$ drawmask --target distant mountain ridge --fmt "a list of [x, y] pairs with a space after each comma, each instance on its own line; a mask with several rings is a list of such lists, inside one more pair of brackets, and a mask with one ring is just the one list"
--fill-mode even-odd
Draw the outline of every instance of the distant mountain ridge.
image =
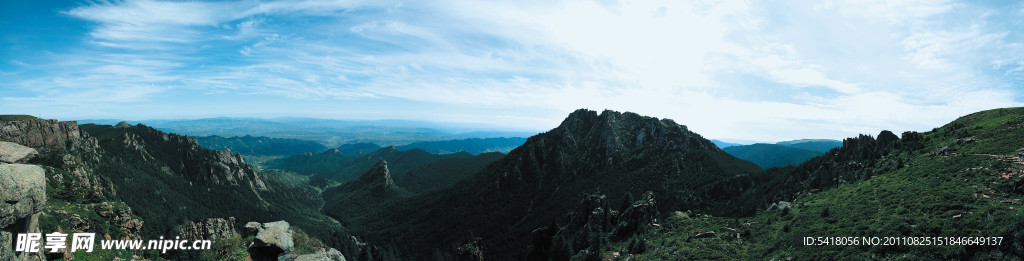
[[246, 136], [224, 137], [214, 135], [214, 136], [199, 137], [195, 138], [201, 146], [214, 150], [219, 150], [230, 149], [234, 152], [246, 155], [287, 155], [302, 154], [308, 152], [317, 152], [327, 150], [326, 146], [315, 142], [303, 140], [293, 139], [258, 137], [247, 135]]
[[[246, 135], [314, 141], [330, 147], [336, 147], [343, 144], [356, 143], [396, 144], [401, 145], [417, 142], [474, 138], [523, 137], [535, 134], [535, 131], [521, 130], [505, 131], [493, 126], [404, 120], [342, 120], [299, 118], [276, 118], [272, 119], [252, 118], [219, 117], [187, 120], [158, 120], [132, 121], [128, 123], [142, 123], [163, 131], [192, 136], [213, 136], [230, 137]], [[116, 124], [119, 120], [81, 120], [81, 123]]]
[[834, 148], [841, 147], [842, 141], [823, 139], [800, 139], [802, 140], [784, 141], [773, 144], [762, 143], [724, 147], [723, 150], [736, 157], [753, 162], [763, 168], [780, 167], [790, 165], [798, 165], [812, 158], [823, 154]]
[[713, 139], [710, 141], [720, 148], [724, 149], [725, 148], [735, 146], [739, 146], [744, 144], [736, 143], [732, 143], [719, 140], [715, 139]]
[[775, 144], [762, 144], [757, 144], [734, 146], [723, 148], [724, 151], [738, 158], [753, 162], [763, 168], [780, 167], [790, 165], [798, 165], [805, 161], [822, 154], [821, 152]]
[[801, 139], [797, 140], [777, 142], [776, 144], [781, 145], [798, 148], [821, 152], [827, 152], [832, 149], [842, 146], [842, 141], [837, 140], [825, 139]]
[[519, 137], [502, 137], [498, 138], [475, 138], [454, 140], [436, 141], [417, 142], [406, 145], [396, 146], [400, 150], [420, 149], [430, 153], [439, 154], [445, 154], [463, 151], [474, 155], [489, 152], [496, 152], [507, 153], [524, 143], [528, 139]]

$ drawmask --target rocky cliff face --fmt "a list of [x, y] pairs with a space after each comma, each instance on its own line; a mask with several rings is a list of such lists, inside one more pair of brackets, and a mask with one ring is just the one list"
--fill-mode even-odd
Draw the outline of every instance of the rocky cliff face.
[[73, 121], [61, 122], [54, 120], [23, 120], [19, 121], [0, 121], [0, 141], [5, 141], [33, 148], [39, 152], [30, 162], [41, 165], [47, 170], [47, 180], [52, 186], [69, 190], [68, 186], [74, 186], [76, 190], [80, 191], [80, 197], [99, 197], [115, 195], [116, 192], [109, 180], [90, 174], [98, 163], [98, 158], [101, 153], [97, 140], [79, 129], [77, 123]]
[[0, 136], [3, 140], [20, 144], [30, 147], [35, 148], [41, 152], [46, 153], [55, 151], [74, 152], [95, 152], [99, 147], [98, 143], [87, 134], [80, 131], [77, 122], [73, 121], [59, 122], [56, 120], [24, 120], [22, 121], [8, 121], [0, 122]]
[[239, 236], [239, 234], [234, 227], [236, 222], [234, 217], [230, 217], [226, 219], [222, 218], [212, 218], [199, 222], [189, 222], [180, 226], [176, 229], [178, 235], [190, 240], [210, 240], [214, 241]]
[[27, 156], [35, 153], [34, 149], [11, 143], [1, 142], [0, 147], [4, 148], [0, 153], [0, 195], [0, 247], [0, 260], [42, 260], [41, 253], [15, 253], [12, 248], [17, 234], [28, 233], [40, 233], [38, 225], [39, 214], [44, 210], [46, 198], [45, 187], [45, 170], [37, 165], [19, 164], [8, 164], [23, 161]]

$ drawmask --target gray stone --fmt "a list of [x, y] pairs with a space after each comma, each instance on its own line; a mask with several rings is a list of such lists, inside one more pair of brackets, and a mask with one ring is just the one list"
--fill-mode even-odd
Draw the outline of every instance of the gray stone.
[[328, 249], [330, 250], [326, 250], [321, 249], [315, 253], [302, 255], [294, 255], [290, 254], [284, 257], [283, 260], [292, 261], [346, 261], [346, 258], [337, 250], [333, 248]]
[[268, 246], [275, 246], [286, 252], [291, 251], [294, 246], [294, 243], [291, 234], [290, 225], [284, 221], [275, 221], [277, 222], [266, 223], [262, 224], [264, 229], [258, 233], [255, 238], [256, 243]]
[[14, 163], [23, 162], [28, 159], [38, 154], [36, 150], [19, 144], [10, 142], [0, 141], [0, 162], [7, 163]]
[[243, 229], [243, 236], [254, 236], [258, 234], [262, 229], [262, 224], [258, 222], [249, 222], [247, 223], [246, 223]]
[[266, 260], [278, 260], [285, 257], [294, 247], [294, 242], [292, 238], [290, 226], [286, 221], [277, 221], [273, 222], [260, 224], [255, 222], [250, 222], [246, 224], [246, 234], [252, 233], [254, 230], [257, 231], [253, 243], [248, 249], [251, 259], [255, 261]]
[[695, 235], [694, 238], [706, 238], [713, 237], [717, 234], [713, 231], [709, 231], [701, 233]]
[[785, 201], [780, 201], [776, 203], [772, 203], [767, 209], [767, 211], [780, 210], [790, 209], [796, 207], [795, 205], [789, 202]]
[[5, 164], [0, 166], [0, 228], [6, 227], [14, 223], [16, 220], [26, 218], [33, 214], [42, 211], [46, 199], [45, 192], [45, 171], [40, 167], [35, 165], [15, 164]]

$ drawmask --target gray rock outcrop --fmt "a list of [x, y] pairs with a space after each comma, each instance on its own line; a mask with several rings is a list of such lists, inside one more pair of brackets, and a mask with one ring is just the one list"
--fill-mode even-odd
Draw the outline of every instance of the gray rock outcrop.
[[779, 211], [787, 209], [793, 208], [796, 206], [795, 205], [789, 202], [785, 201], [780, 201], [776, 203], [772, 203], [767, 209], [767, 211], [779, 210]]
[[297, 253], [293, 252], [296, 248], [292, 236], [294, 232], [286, 221], [278, 221], [268, 223], [248, 222], [244, 227], [243, 236], [254, 236], [254, 240], [248, 249], [250, 255], [250, 259], [255, 261], [266, 260], [272, 260], [277, 261], [281, 260], [292, 261], [345, 261], [346, 259], [341, 252], [333, 248], [322, 248], [314, 250], [310, 253]]
[[291, 235], [292, 231], [289, 224], [284, 221], [275, 221], [277, 222], [263, 223], [250, 222], [246, 224], [246, 234], [255, 234], [254, 242], [248, 249], [251, 259], [255, 261], [266, 260], [277, 260], [288, 252], [294, 248], [294, 242]]
[[277, 222], [263, 223], [260, 231], [256, 234], [254, 242], [255, 246], [270, 246], [279, 248], [284, 251], [291, 251], [295, 245], [291, 235], [292, 231], [289, 224], [284, 221], [275, 221]]
[[5, 163], [20, 163], [24, 162], [38, 154], [36, 150], [16, 143], [0, 141], [0, 162]]
[[12, 224], [17, 220], [27, 217], [35, 213], [42, 211], [45, 201], [45, 171], [40, 167], [35, 165], [19, 164], [4, 164], [0, 166], [0, 227], [6, 227]]
[[226, 219], [222, 218], [212, 218], [199, 222], [188, 222], [180, 226], [176, 229], [178, 234], [185, 238], [192, 240], [209, 240], [214, 241], [237, 236], [240, 234], [234, 229], [235, 219], [233, 216]]
[[[14, 252], [10, 246], [14, 246], [14, 241], [17, 234], [39, 232], [38, 223], [39, 213], [44, 209], [46, 197], [45, 190], [45, 170], [39, 166], [23, 164], [6, 164], [0, 163], [0, 247], [0, 260], [42, 260], [43, 256], [39, 253], [30, 253]], [[20, 145], [14, 144], [3, 144], [8, 149], [0, 150], [0, 158], [4, 158], [4, 162], [23, 162], [26, 158], [31, 156], [35, 150], [27, 149]]]
[[289, 254], [284, 256], [283, 260], [290, 261], [346, 261], [346, 259], [341, 252], [333, 248], [327, 250], [321, 249], [314, 253], [309, 254], [299, 255]]

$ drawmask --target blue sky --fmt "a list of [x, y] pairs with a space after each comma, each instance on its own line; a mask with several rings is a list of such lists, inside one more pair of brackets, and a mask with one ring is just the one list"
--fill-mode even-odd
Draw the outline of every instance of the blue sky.
[[566, 114], [578, 108], [609, 109], [672, 119], [709, 138], [770, 141], [804, 138], [840, 138], [887, 129], [926, 131], [973, 111], [1021, 105], [1024, 95], [1024, 4], [1017, 2], [895, 1], [727, 1], [721, 4], [702, 1], [320, 1], [3, 1], [0, 5], [0, 113], [34, 115], [65, 120], [111, 118], [135, 120], [226, 116], [239, 117], [293, 116], [344, 119], [408, 119], [489, 124], [511, 128], [545, 130], [556, 126]]

